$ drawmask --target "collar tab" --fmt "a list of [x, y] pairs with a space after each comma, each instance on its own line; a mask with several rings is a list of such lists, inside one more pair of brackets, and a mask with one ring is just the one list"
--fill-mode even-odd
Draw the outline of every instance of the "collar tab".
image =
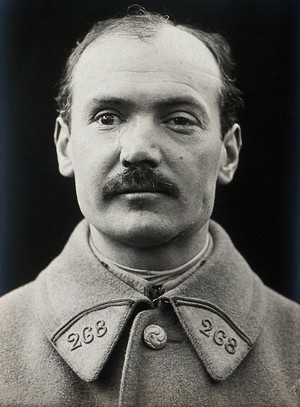
[[121, 333], [131, 311], [133, 301], [126, 300], [102, 304], [82, 312], [76, 316], [54, 334], [51, 340], [54, 345], [61, 356], [78, 376], [82, 379], [89, 382], [97, 379], [107, 360], [115, 344]]
[[191, 342], [210, 375], [214, 380], [219, 381], [226, 379], [237, 367], [246, 356], [252, 347], [252, 343], [249, 337], [221, 310], [212, 304], [195, 299], [179, 298], [170, 300]]

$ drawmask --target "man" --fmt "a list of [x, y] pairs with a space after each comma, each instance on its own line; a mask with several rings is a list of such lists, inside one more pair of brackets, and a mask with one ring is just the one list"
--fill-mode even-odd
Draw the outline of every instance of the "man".
[[220, 36], [176, 25], [165, 17], [144, 12], [98, 23], [75, 49], [69, 58], [58, 98], [60, 114], [56, 122], [55, 139], [60, 173], [65, 177], [74, 177], [79, 205], [85, 218], [76, 228], [62, 253], [32, 282], [1, 299], [0, 401], [2, 406], [77, 406], [299, 406], [298, 384], [300, 377], [300, 307], [265, 287], [236, 250], [224, 230], [210, 219], [214, 202], [216, 183], [226, 184], [231, 181], [237, 168], [241, 141], [240, 127], [236, 122], [236, 110], [241, 102], [231, 74], [232, 65], [228, 46]]

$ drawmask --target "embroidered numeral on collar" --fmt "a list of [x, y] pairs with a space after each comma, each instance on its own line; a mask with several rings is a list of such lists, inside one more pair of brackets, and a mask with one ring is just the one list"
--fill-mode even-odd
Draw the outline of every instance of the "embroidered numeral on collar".
[[103, 304], [81, 313], [71, 320], [68, 324], [64, 326], [53, 336], [52, 341], [60, 354], [79, 377], [87, 381], [95, 380], [98, 376], [123, 328], [129, 314], [132, 303], [129, 301], [120, 301], [107, 304]]
[[203, 362], [208, 372], [214, 380], [223, 380], [231, 374], [248, 353], [252, 345], [250, 340], [236, 325], [233, 321], [226, 316], [226, 314], [211, 304], [205, 302], [180, 299], [174, 300], [174, 308], [186, 332], [199, 356]]

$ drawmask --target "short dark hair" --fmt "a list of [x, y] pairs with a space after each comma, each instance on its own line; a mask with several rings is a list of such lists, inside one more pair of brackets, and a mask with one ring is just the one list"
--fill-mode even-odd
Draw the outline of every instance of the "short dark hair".
[[232, 58], [230, 46], [224, 38], [219, 34], [206, 32], [200, 29], [185, 25], [177, 24], [168, 18], [170, 17], [146, 11], [144, 8], [140, 7], [134, 10], [134, 14], [129, 10], [128, 14], [121, 18], [113, 18], [97, 22], [71, 52], [59, 84], [59, 90], [56, 100], [58, 104], [58, 111], [65, 122], [70, 128], [71, 122], [72, 84], [72, 80], [74, 69], [83, 52], [87, 49], [88, 46], [99, 38], [108, 34], [119, 33], [126, 33], [141, 39], [145, 39], [154, 35], [165, 27], [170, 26], [176, 27], [191, 34], [204, 43], [214, 56], [220, 70], [223, 84], [221, 89], [219, 102], [220, 108], [221, 131], [223, 136], [230, 129], [237, 119], [237, 110], [242, 104], [241, 94], [239, 89], [235, 86], [234, 69], [235, 65]]

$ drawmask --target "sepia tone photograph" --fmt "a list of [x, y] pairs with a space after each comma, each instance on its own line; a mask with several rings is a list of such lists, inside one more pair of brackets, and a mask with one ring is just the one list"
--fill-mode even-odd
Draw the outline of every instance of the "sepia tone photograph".
[[54, 406], [185, 407], [202, 406], [295, 407], [300, 405], [300, 12], [300, 6], [296, 0], [231, 0], [149, 1], [59, 0], [29, 1], [14, 0], [0, 2], [1, 49], [0, 272], [0, 406]]

